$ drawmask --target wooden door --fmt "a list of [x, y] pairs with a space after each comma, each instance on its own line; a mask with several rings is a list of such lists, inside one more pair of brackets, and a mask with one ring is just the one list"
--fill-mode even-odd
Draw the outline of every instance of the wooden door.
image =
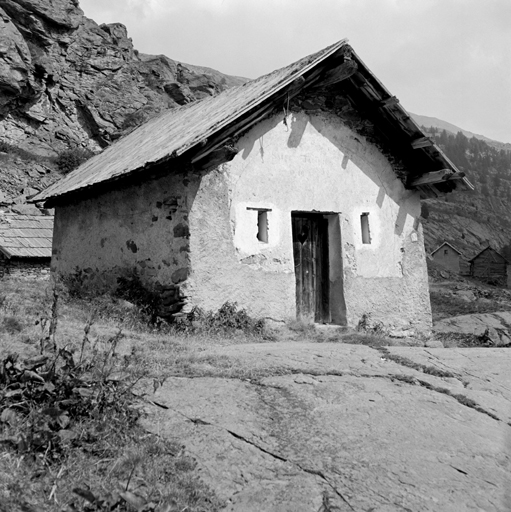
[[298, 212], [292, 214], [292, 225], [293, 247], [296, 282], [296, 296], [297, 318], [309, 322], [326, 323], [330, 322], [329, 293], [328, 237], [328, 220], [320, 214], [313, 214]]

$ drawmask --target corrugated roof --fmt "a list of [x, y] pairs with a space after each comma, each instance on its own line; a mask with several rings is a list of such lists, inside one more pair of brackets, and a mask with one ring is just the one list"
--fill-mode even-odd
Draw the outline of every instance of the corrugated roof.
[[32, 202], [41, 201], [109, 180], [129, 173], [146, 165], [157, 162], [171, 155], [178, 156], [202, 141], [288, 84], [346, 44], [347, 40], [342, 40], [316, 53], [306, 57], [288, 66], [234, 88], [229, 89], [217, 95], [168, 111], [144, 124], [83, 164], [77, 169], [33, 198]]
[[7, 258], [16, 257], [32, 257], [51, 258], [52, 248], [52, 240], [54, 216], [48, 216], [26, 215], [10, 213], [0, 213], [0, 250]]

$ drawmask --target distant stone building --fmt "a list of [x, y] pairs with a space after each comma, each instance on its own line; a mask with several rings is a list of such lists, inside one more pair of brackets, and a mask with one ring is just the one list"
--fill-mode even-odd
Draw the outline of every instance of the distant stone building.
[[296, 63], [218, 95], [161, 114], [103, 151], [33, 199], [56, 211], [52, 271], [63, 279], [80, 273], [84, 283], [98, 290], [116, 289], [118, 277], [136, 272], [145, 286], [160, 294], [171, 315], [180, 315], [197, 306], [205, 310], [217, 310], [227, 301], [236, 303], [254, 317], [283, 321], [297, 317], [303, 321], [355, 326], [368, 316], [393, 330], [424, 332], [431, 328], [431, 314], [421, 220], [421, 197], [473, 187], [424, 132], [343, 40]]
[[510, 286], [511, 282], [511, 273], [510, 264], [507, 259], [491, 247], [487, 247], [470, 260], [470, 275], [475, 278], [485, 281], [489, 284], [501, 286]]
[[431, 254], [432, 259], [437, 263], [443, 266], [447, 269], [459, 274], [460, 272], [460, 258], [462, 255], [462, 253], [452, 245], [447, 242], [443, 242], [438, 248], [434, 250]]
[[53, 216], [39, 215], [27, 215], [12, 213], [1, 213], [0, 218], [0, 278], [6, 275], [36, 279], [48, 278], [50, 273], [51, 254], [52, 250]]

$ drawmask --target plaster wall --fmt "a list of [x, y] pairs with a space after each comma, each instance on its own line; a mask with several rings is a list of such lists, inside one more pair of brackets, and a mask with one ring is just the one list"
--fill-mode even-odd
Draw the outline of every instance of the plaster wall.
[[[296, 211], [321, 212], [338, 221], [329, 221], [330, 245], [340, 247], [330, 258], [330, 279], [338, 284], [341, 278], [344, 294], [346, 323], [355, 326], [364, 314], [394, 329], [426, 331], [432, 325], [422, 231], [418, 221], [420, 207], [419, 194], [405, 189], [385, 156], [373, 145], [347, 127], [334, 114], [298, 112], [288, 116], [284, 125], [282, 115], [261, 122], [238, 141], [239, 152], [233, 160], [203, 177], [190, 211], [190, 242], [191, 274], [186, 283], [187, 290], [194, 303], [206, 309], [217, 309], [226, 300], [235, 301], [254, 315], [282, 320], [296, 315], [295, 283], [290, 212]], [[268, 244], [257, 240], [257, 209], [268, 210]], [[371, 244], [363, 244], [360, 218], [363, 213], [369, 214]], [[341, 313], [333, 310], [332, 317], [341, 323]]]
[[165, 294], [169, 305], [178, 301], [179, 289], [188, 276], [189, 256], [189, 241], [188, 210], [198, 186], [198, 176], [189, 173], [172, 175], [107, 192], [74, 204], [57, 207], [55, 215], [52, 264], [52, 270], [61, 277], [73, 277], [86, 286], [94, 287], [97, 291], [115, 288], [118, 277], [136, 272], [144, 283]]

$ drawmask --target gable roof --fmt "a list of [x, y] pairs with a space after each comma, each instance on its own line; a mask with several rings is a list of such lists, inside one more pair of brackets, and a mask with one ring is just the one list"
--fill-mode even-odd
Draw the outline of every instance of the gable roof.
[[462, 255], [462, 253], [452, 245], [449, 243], [445, 241], [433, 251], [431, 253], [431, 257], [443, 247], [446, 245], [448, 246], [460, 255]]
[[477, 259], [478, 258], [485, 252], [489, 250], [500, 257], [505, 262], [509, 265], [509, 261], [501, 254], [493, 248], [490, 246], [487, 247], [478, 253], [470, 260], [469, 261], [470, 263]]
[[234, 88], [229, 89], [217, 95], [167, 111], [141, 126], [83, 164], [77, 169], [33, 198], [32, 202], [52, 200], [138, 173], [143, 173], [156, 165], [184, 155], [194, 162], [212, 152], [236, 134], [268, 116], [277, 101], [284, 102], [307, 87], [327, 84], [330, 75], [343, 64], [351, 63], [354, 75], [346, 79], [353, 90], [357, 88], [356, 102], [366, 102], [388, 124], [380, 131], [385, 132], [389, 127], [408, 141], [417, 156], [421, 155], [427, 169], [421, 175], [434, 170], [441, 175], [429, 177], [429, 182], [422, 184], [422, 188], [429, 189], [438, 182], [445, 182], [460, 178], [463, 185], [468, 188], [474, 188], [443, 153], [425, 134], [399, 103], [377, 79], [354, 52], [344, 39], [332, 45], [283, 68]]
[[27, 215], [8, 213], [4, 213], [0, 215], [0, 252], [4, 254], [9, 259], [13, 257], [42, 258], [51, 258], [52, 250], [53, 216], [38, 215]]

